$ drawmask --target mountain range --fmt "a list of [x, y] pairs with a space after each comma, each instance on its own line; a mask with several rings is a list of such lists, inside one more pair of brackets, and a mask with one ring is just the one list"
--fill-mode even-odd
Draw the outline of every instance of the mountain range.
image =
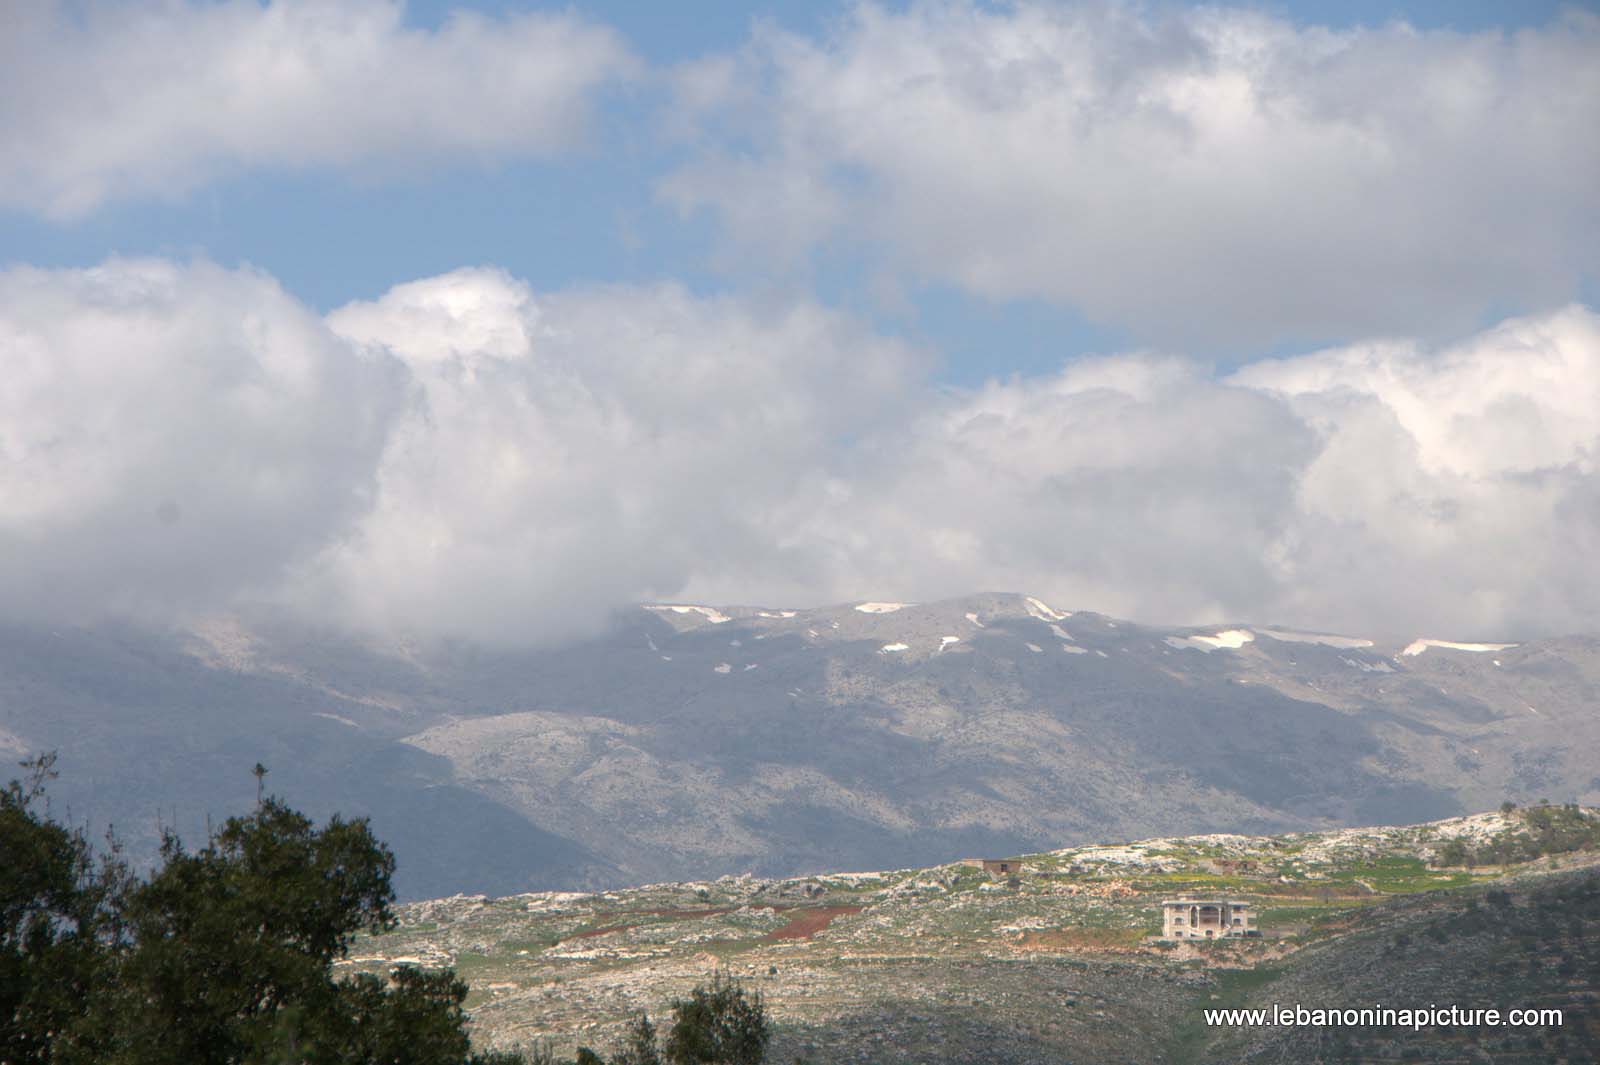
[[1399, 639], [1315, 633], [1245, 622], [1201, 628], [1141, 625], [1016, 594], [985, 594], [928, 603], [854, 602], [803, 610], [674, 603], [623, 609], [603, 633], [555, 648], [379, 642], [272, 617], [227, 617], [179, 628], [112, 623], [80, 628], [0, 627], [0, 753], [58, 752], [61, 775], [51, 791], [56, 811], [97, 830], [110, 823], [135, 856], [150, 853], [165, 828], [189, 835], [255, 801], [254, 763], [266, 765], [266, 788], [311, 814], [366, 815], [398, 854], [401, 897], [591, 888], [746, 872], [770, 878], [819, 871], [908, 867], [1107, 840], [1222, 832], [1260, 833], [1427, 820], [1536, 799], [1600, 803], [1600, 641], [1584, 635], [1488, 645], [1419, 634]]

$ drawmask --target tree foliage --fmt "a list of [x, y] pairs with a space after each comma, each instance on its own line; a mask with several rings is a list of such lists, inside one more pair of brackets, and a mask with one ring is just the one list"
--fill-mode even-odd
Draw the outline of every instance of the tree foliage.
[[173, 834], [164, 838], [159, 869], [144, 880], [131, 877], [115, 855], [97, 859], [81, 833], [57, 824], [39, 810], [43, 783], [54, 767], [49, 759], [32, 764], [33, 780], [0, 791], [0, 1061], [6, 1065], [351, 1065], [520, 1065], [518, 1056], [474, 1054], [465, 1031], [466, 986], [453, 972], [398, 968], [388, 981], [366, 973], [335, 979], [334, 963], [345, 956], [355, 933], [392, 928], [394, 857], [361, 820], [332, 819], [323, 827], [272, 798], [263, 798], [251, 816], [233, 818], [191, 854]]
[[646, 1013], [640, 1013], [627, 1027], [621, 1044], [613, 1053], [610, 1065], [662, 1065], [658, 1047], [656, 1030]]
[[760, 992], [747, 993], [738, 983], [718, 973], [709, 986], [696, 987], [687, 999], [674, 1000], [672, 1007], [674, 1019], [664, 1043], [663, 1056], [668, 1065], [761, 1065], [771, 1037]]
[[1507, 802], [1501, 808], [1506, 817], [1517, 813], [1519, 824], [1476, 847], [1470, 847], [1460, 839], [1452, 840], [1441, 847], [1437, 857], [1439, 864], [1456, 866], [1499, 865], [1529, 861], [1544, 857], [1600, 848], [1600, 818], [1576, 804], [1554, 805], [1546, 803], [1519, 809]]
[[101, 978], [113, 944], [120, 940], [120, 923], [113, 899], [128, 879], [114, 847], [98, 860], [81, 830], [69, 829], [38, 813], [46, 782], [55, 775], [53, 753], [22, 763], [29, 772], [28, 783], [13, 781], [0, 791], [0, 1061], [10, 1065], [33, 1065], [50, 1061], [58, 1034], [66, 1031], [81, 1013], [84, 1001]]

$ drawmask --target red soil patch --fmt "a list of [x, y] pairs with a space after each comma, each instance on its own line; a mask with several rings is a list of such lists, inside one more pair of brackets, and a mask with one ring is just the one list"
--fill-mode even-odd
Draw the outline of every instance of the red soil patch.
[[860, 913], [864, 907], [857, 905], [844, 905], [811, 908], [807, 909], [788, 923], [763, 937], [768, 941], [795, 940], [808, 939], [827, 927], [834, 919], [842, 915]]

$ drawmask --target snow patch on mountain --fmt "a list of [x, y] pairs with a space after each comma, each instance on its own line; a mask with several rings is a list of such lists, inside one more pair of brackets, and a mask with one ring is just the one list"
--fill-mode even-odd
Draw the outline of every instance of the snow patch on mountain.
[[1207, 653], [1219, 649], [1238, 649], [1254, 640], [1254, 634], [1248, 629], [1228, 629], [1209, 636], [1199, 635], [1188, 637], [1167, 637], [1165, 641], [1169, 646], [1180, 649], [1194, 649]]
[[1299, 632], [1284, 630], [1261, 628], [1253, 631], [1258, 634], [1280, 642], [1311, 644], [1318, 644], [1341, 649], [1359, 649], [1373, 647], [1373, 641], [1365, 639], [1325, 634]]
[[733, 620], [715, 608], [706, 606], [689, 604], [648, 604], [647, 609], [662, 612], [670, 612], [682, 615], [694, 613], [702, 615], [712, 624], [721, 624]]
[[856, 605], [854, 609], [860, 612], [876, 614], [891, 613], [902, 609], [910, 604], [895, 602], [867, 602]]
[[1031, 596], [1024, 599], [1029, 614], [1038, 619], [1048, 621], [1060, 621], [1071, 616], [1070, 612], [1057, 611], [1039, 599]]
[[1502, 650], [1518, 646], [1510, 643], [1472, 643], [1420, 638], [1410, 644], [1399, 653], [1404, 656], [1418, 656], [1430, 648], [1435, 648], [1479, 653]]
[[979, 620], [978, 615], [974, 612], [966, 612], [965, 617], [971, 624], [980, 629], [985, 627], [983, 623]]
[[905, 651], [909, 649], [909, 645], [897, 642], [883, 645], [877, 652], [881, 654]]

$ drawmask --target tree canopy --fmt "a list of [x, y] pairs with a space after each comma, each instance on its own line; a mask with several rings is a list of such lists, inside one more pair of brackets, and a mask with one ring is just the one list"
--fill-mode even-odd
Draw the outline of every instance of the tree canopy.
[[164, 837], [159, 868], [147, 878], [132, 877], [114, 851], [99, 859], [81, 832], [58, 824], [40, 810], [43, 784], [54, 768], [49, 758], [31, 764], [33, 778], [0, 791], [0, 1063], [7, 1065], [141, 1065], [179, 1061], [196, 1065], [327, 1065], [368, 1062], [389, 1065], [472, 1065], [521, 1059], [474, 1054], [465, 1029], [466, 985], [451, 972], [398, 968], [389, 980], [366, 974], [335, 978], [334, 963], [345, 956], [355, 933], [392, 928], [394, 857], [363, 821], [333, 818], [323, 827], [268, 796], [250, 816], [232, 818], [193, 853], [171, 832]]

